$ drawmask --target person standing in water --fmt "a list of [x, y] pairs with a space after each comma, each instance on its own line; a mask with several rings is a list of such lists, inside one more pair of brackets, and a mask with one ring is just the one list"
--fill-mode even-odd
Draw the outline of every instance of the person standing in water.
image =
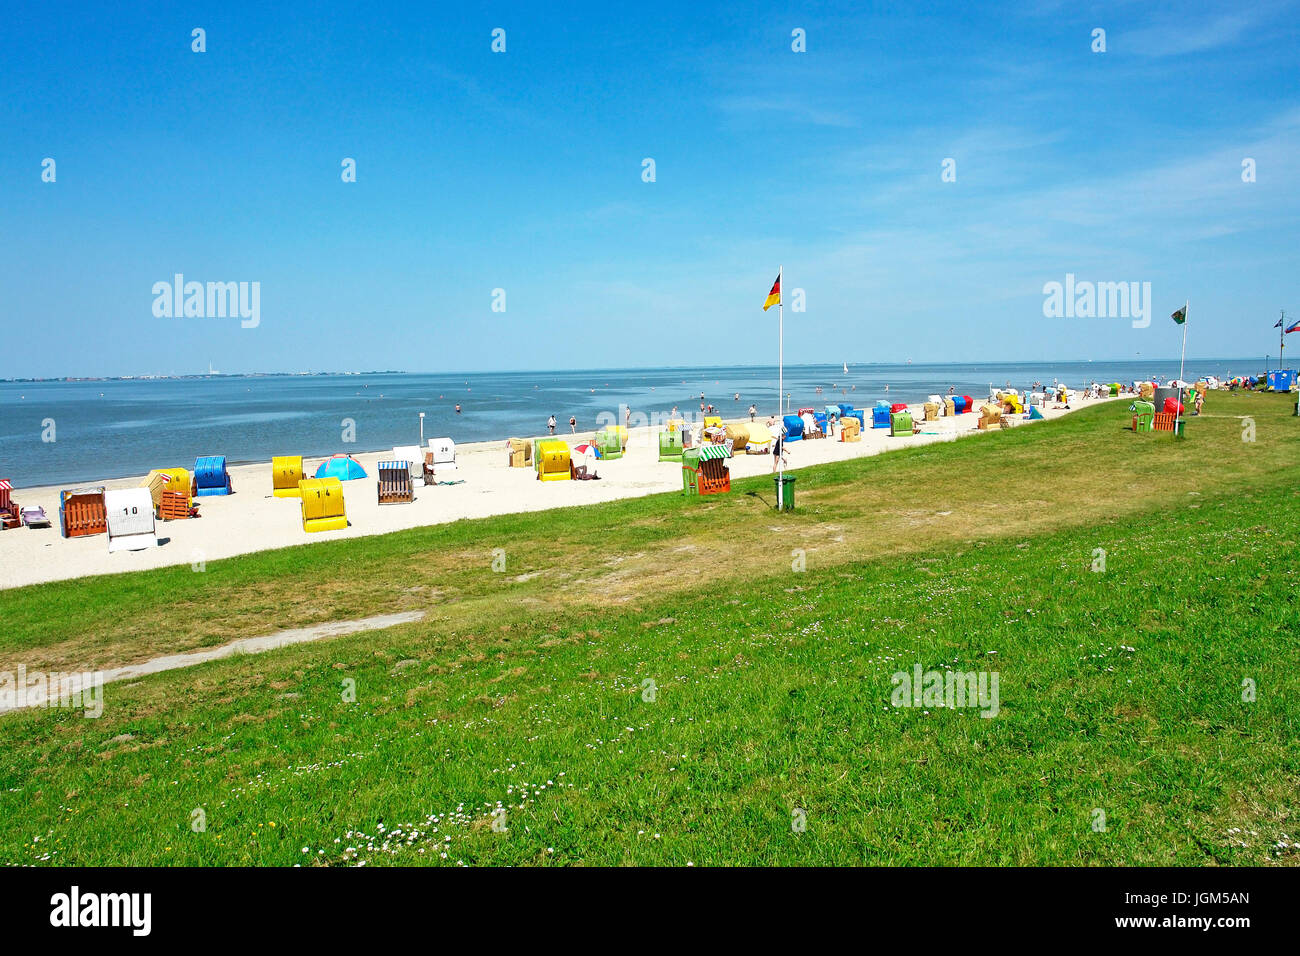
[[553, 414], [549, 416], [547, 424], [548, 430], [550, 435], [555, 435], [556, 419]]
[[749, 413], [751, 418], [751, 422], [755, 421], [756, 413], [756, 406], [752, 403], [749, 407]]

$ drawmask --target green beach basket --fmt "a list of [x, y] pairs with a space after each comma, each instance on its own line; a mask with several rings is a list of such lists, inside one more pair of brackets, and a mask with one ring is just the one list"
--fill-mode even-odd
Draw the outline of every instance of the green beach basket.
[[606, 460], [620, 459], [623, 455], [623, 446], [618, 432], [611, 430], [599, 430], [595, 436], [595, 444], [599, 450], [601, 459]]
[[1133, 419], [1133, 428], [1136, 433], [1154, 432], [1154, 423], [1155, 407], [1153, 402], [1139, 400], [1134, 402], [1131, 407], [1134, 414]]
[[680, 431], [662, 431], [659, 436], [659, 461], [681, 461], [683, 456], [682, 437]]
[[683, 450], [682, 462], [683, 494], [698, 493], [697, 474], [699, 466], [699, 448], [692, 448]]
[[891, 413], [891, 437], [910, 436], [913, 434], [913, 421], [910, 413], [903, 411]]

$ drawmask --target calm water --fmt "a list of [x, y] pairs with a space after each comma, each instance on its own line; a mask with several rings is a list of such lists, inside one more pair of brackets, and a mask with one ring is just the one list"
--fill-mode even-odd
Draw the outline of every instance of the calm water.
[[[148, 381], [0, 383], [0, 475], [18, 487], [83, 482], [143, 474], [153, 467], [191, 466], [199, 455], [225, 454], [232, 464], [290, 454], [318, 457], [337, 452], [376, 451], [419, 441], [419, 411], [425, 411], [425, 438], [449, 435], [459, 443], [544, 433], [547, 417], [554, 413], [563, 433], [572, 414], [581, 429], [594, 427], [598, 412], [617, 413], [621, 404], [642, 413], [698, 413], [701, 391], [723, 416], [741, 416], [753, 402], [765, 416], [777, 409], [777, 368], [772, 367], [356, 376], [281, 376]], [[861, 408], [883, 398], [907, 402], [956, 387], [957, 393], [984, 398], [991, 384], [1023, 389], [1035, 381], [1060, 381], [1077, 388], [1087, 383], [1177, 376], [1178, 363], [1143, 362], [1109, 363], [1043, 363], [850, 366], [847, 376], [840, 365], [786, 367], [785, 386], [794, 407], [846, 400]], [[1189, 362], [1185, 376], [1258, 374], [1258, 359]], [[355, 442], [343, 442], [344, 418], [355, 422]], [[42, 441], [46, 419], [53, 419], [55, 442]]]

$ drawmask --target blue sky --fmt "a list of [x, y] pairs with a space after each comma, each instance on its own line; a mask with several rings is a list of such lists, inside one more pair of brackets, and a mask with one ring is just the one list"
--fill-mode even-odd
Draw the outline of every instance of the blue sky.
[[[785, 311], [787, 362], [1108, 359], [1177, 355], [1179, 331], [1167, 314], [1190, 299], [1189, 356], [1208, 357], [1275, 354], [1278, 308], [1300, 317], [1300, 80], [1297, 3], [905, 4], [700, 4], [428, 5], [391, 12], [364, 5], [43, 5], [10, 10], [0, 32], [0, 247], [0, 376], [128, 374], [323, 369], [526, 369], [774, 362], [776, 313], [759, 310], [779, 264], [787, 287], [806, 290], [806, 312]], [[1044, 318], [1042, 286], [1070, 273], [1083, 280], [1151, 282], [1153, 323], [1141, 330], [1123, 318]], [[155, 318], [152, 286], [178, 272], [188, 280], [260, 282], [260, 325], [246, 329], [234, 318]], [[342, 158], [357, 160], [357, 183], [341, 182]], [[192, 28], [206, 29], [206, 53], [191, 52]], [[506, 53], [490, 51], [493, 28], [506, 30]], [[41, 182], [43, 158], [56, 160], [56, 182]], [[956, 183], [940, 181], [945, 158], [956, 160]], [[793, 29], [805, 30], [807, 53], [791, 51]], [[1094, 28], [1106, 30], [1106, 53], [1092, 53]], [[1241, 182], [1245, 157], [1256, 160], [1256, 182]], [[506, 312], [491, 311], [495, 288], [506, 290]], [[654, 158], [656, 182], [641, 181], [644, 158]]]

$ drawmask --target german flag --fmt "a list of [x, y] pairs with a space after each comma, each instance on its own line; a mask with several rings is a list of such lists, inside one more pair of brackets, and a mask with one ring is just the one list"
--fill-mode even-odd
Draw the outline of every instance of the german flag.
[[763, 309], [765, 311], [773, 305], [780, 304], [781, 300], [781, 278], [779, 274], [764, 304]]

